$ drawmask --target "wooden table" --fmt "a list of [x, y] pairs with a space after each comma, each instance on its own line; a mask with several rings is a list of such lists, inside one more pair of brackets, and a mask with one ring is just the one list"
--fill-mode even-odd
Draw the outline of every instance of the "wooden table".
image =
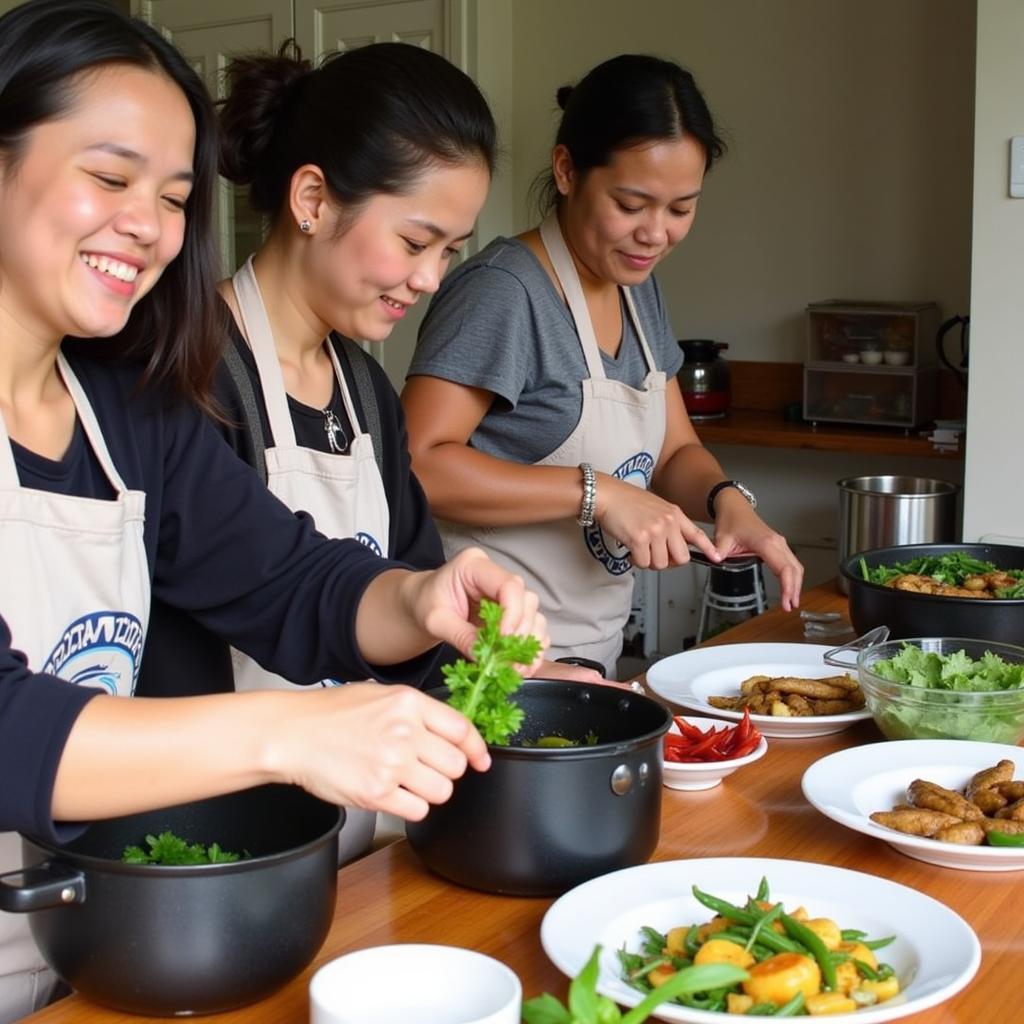
[[[980, 972], [964, 991], [938, 1008], [913, 1016], [913, 1024], [1011, 1024], [1023, 1020], [1024, 932], [1020, 907], [1024, 905], [1024, 874], [952, 871], [909, 859], [883, 843], [843, 828], [822, 816], [804, 800], [799, 786], [804, 770], [819, 757], [854, 744], [881, 739], [871, 722], [835, 735], [808, 739], [771, 739], [768, 753], [756, 771], [739, 773], [711, 791], [687, 793], [664, 789], [662, 831], [654, 860], [716, 856], [777, 857], [825, 863], [884, 876], [940, 899], [966, 919], [982, 940], [983, 956]], [[273, 997], [239, 1011], [202, 1018], [212, 1024], [304, 1024], [308, 1019], [307, 983], [317, 967], [346, 951], [393, 942], [437, 942], [471, 947], [505, 961], [520, 977], [526, 998], [549, 990], [564, 999], [568, 981], [550, 964], [539, 943], [539, 926], [552, 900], [496, 897], [463, 889], [428, 874], [403, 840], [366, 857], [340, 871], [336, 916], [329, 936], [312, 966]], [[708, 643], [790, 641], [803, 640], [800, 617], [776, 609], [738, 626]], [[102, 1009], [75, 995], [24, 1020], [34, 1023], [127, 1024], [145, 1019]], [[802, 607], [817, 611], [845, 610], [846, 601], [830, 584], [805, 592]]]

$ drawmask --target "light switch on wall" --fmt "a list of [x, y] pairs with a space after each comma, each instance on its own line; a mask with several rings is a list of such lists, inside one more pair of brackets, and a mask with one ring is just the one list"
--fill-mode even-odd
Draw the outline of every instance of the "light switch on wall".
[[1014, 198], [1024, 198], [1024, 135], [1011, 138], [1010, 150], [1009, 195]]

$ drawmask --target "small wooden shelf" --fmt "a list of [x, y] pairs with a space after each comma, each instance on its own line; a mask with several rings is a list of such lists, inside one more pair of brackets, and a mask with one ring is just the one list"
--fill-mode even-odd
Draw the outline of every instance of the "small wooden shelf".
[[929, 440], [913, 430], [908, 434], [899, 429], [844, 426], [824, 422], [816, 426], [801, 422], [786, 422], [780, 414], [760, 410], [732, 409], [723, 419], [694, 422], [694, 426], [701, 441], [705, 444], [743, 445], [823, 451], [910, 456], [958, 461], [963, 459], [963, 450], [952, 452], [937, 451]]

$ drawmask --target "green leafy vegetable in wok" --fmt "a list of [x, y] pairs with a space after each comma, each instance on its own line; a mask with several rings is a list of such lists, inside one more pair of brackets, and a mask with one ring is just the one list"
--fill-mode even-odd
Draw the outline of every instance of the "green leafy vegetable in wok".
[[483, 599], [480, 608], [481, 624], [472, 650], [473, 662], [460, 659], [441, 668], [450, 693], [448, 703], [467, 716], [476, 726], [487, 744], [505, 745], [520, 726], [525, 713], [509, 698], [523, 683], [516, 665], [531, 665], [540, 652], [541, 644], [536, 637], [511, 634], [501, 635], [500, 628], [502, 609], [500, 604]]
[[190, 843], [169, 831], [164, 831], [157, 836], [147, 835], [144, 840], [149, 848], [148, 852], [137, 845], [130, 845], [125, 848], [121, 858], [124, 863], [175, 866], [238, 862], [243, 855], [223, 850], [216, 841], [207, 848], [198, 843]]
[[[952, 552], [943, 555], [921, 556], [899, 563], [869, 567], [865, 559], [860, 559], [861, 575], [866, 582], [885, 586], [896, 577], [904, 575], [929, 576], [937, 582], [960, 588], [968, 577], [1000, 571], [992, 562], [978, 559], [964, 552]], [[1015, 586], [999, 588], [995, 593], [996, 598], [1024, 598], [1024, 570], [1004, 570], [1005, 574], [1019, 581]]]

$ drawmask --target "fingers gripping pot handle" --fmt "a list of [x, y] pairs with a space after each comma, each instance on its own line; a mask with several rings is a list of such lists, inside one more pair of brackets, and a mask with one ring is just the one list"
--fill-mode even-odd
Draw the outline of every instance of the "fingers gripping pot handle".
[[86, 886], [83, 872], [69, 866], [46, 862], [33, 867], [0, 874], [0, 910], [16, 913], [28, 912], [85, 902], [86, 896]]

